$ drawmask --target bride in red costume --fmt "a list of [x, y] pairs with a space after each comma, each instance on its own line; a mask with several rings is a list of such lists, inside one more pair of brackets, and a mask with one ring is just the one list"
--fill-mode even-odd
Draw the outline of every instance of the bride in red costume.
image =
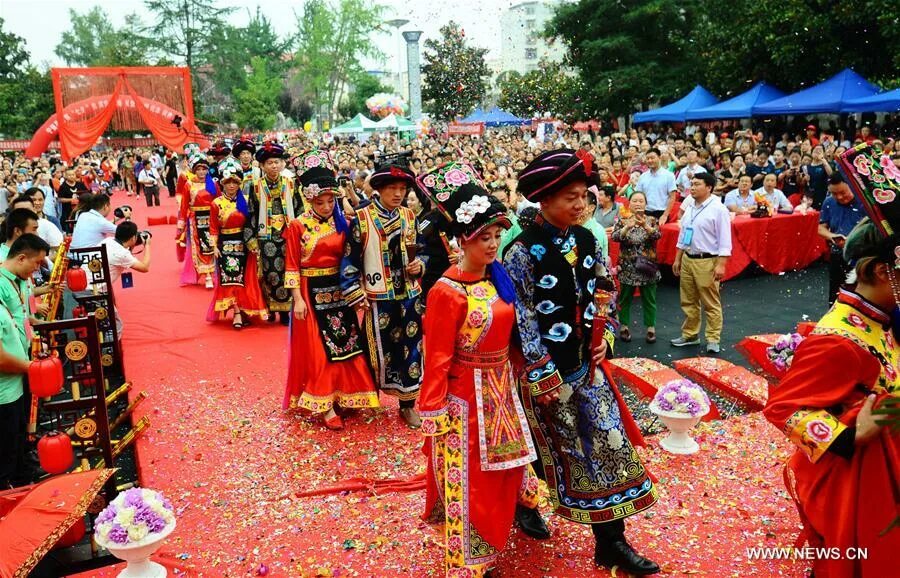
[[334, 406], [352, 409], [380, 407], [376, 388], [362, 349], [363, 343], [355, 312], [343, 300], [339, 276], [339, 265], [344, 252], [345, 239], [349, 228], [336, 200], [339, 190], [331, 159], [325, 151], [312, 150], [294, 160], [308, 209], [290, 223], [283, 234], [286, 245], [285, 287], [291, 291], [293, 298], [293, 314], [290, 325], [290, 352], [288, 378], [284, 401], [284, 408], [300, 408], [322, 416], [328, 429], [342, 429], [343, 423]]
[[213, 274], [215, 270], [214, 247], [210, 240], [210, 207], [213, 199], [219, 194], [213, 182], [207, 179], [209, 164], [203, 153], [195, 152], [188, 162], [192, 172], [180, 184], [180, 204], [178, 216], [178, 244], [189, 249], [190, 257], [184, 259], [185, 263], [181, 278], [181, 285], [199, 284], [201, 277], [205, 279], [206, 289], [214, 289]]
[[515, 388], [515, 380], [509, 358], [509, 346], [516, 320], [514, 308], [515, 292], [511, 281], [496, 258], [503, 231], [510, 226], [504, 205], [485, 191], [472, 167], [451, 162], [422, 175], [416, 180], [449, 223], [448, 232], [459, 239], [464, 257], [444, 273], [429, 293], [424, 321], [426, 351], [424, 378], [419, 398], [422, 432], [427, 436], [423, 450], [428, 460], [425, 517], [445, 523], [446, 541], [445, 567], [447, 577], [483, 577], [506, 543], [518, 503], [530, 508], [536, 507], [538, 481], [528, 465], [536, 456], [527, 422]]
[[[786, 377], [773, 390], [763, 414], [799, 447], [786, 466], [784, 478], [804, 523], [804, 538], [811, 547], [830, 549], [828, 556], [821, 555], [813, 563], [815, 578], [879, 578], [899, 575], [900, 528], [887, 529], [900, 513], [900, 433], [878, 425], [873, 412], [886, 397], [900, 395], [900, 351], [896, 339], [896, 312], [900, 295], [900, 245], [896, 236], [887, 235], [886, 222], [895, 231], [900, 230], [900, 175], [887, 155], [880, 158], [863, 145], [846, 153], [840, 161], [844, 173], [850, 175], [852, 187], [873, 219], [861, 221], [846, 239], [844, 258], [856, 262], [857, 284], [854, 290], [841, 289], [836, 302], [798, 349]], [[859, 548], [865, 552], [865, 558], [857, 554]]]
[[210, 207], [210, 237], [217, 263], [217, 279], [213, 300], [207, 315], [207, 321], [225, 320], [229, 310], [233, 312], [233, 327], [239, 330], [250, 323], [248, 317], [267, 318], [267, 307], [258, 281], [255, 252], [248, 251], [243, 240], [243, 227], [247, 219], [247, 204], [240, 190], [243, 177], [239, 161], [229, 156], [219, 166], [220, 184], [223, 193], [213, 200]]

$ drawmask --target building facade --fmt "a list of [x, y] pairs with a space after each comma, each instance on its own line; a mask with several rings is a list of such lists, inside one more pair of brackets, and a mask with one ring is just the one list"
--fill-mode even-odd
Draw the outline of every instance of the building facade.
[[512, 6], [501, 15], [501, 70], [506, 71], [514, 71], [524, 74], [537, 68], [539, 62], [543, 59], [553, 62], [561, 62], [565, 55], [565, 48], [560, 41], [550, 43], [541, 36], [547, 24], [553, 17], [558, 0], [551, 0], [546, 2], [536, 1], [523, 2]]

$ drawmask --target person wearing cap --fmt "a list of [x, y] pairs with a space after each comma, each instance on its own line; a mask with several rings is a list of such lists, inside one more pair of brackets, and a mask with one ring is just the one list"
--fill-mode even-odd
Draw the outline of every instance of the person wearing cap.
[[300, 194], [295, 193], [293, 179], [281, 175], [285, 165], [285, 150], [283, 146], [270, 140], [256, 151], [255, 158], [261, 164], [263, 175], [259, 178], [244, 182], [244, 193], [247, 197], [250, 217], [244, 227], [244, 237], [249, 248], [257, 253], [260, 265], [262, 284], [270, 315], [269, 320], [274, 323], [277, 312], [283, 325], [289, 325], [291, 306], [291, 293], [284, 287], [285, 251], [283, 233], [288, 223], [303, 212], [303, 202]]
[[341, 271], [344, 297], [347, 302], [365, 312], [363, 328], [370, 347], [368, 353], [378, 386], [384, 393], [398, 398], [400, 416], [410, 428], [416, 429], [422, 425], [415, 406], [422, 377], [422, 339], [421, 322], [424, 305], [420, 281], [425, 269], [423, 257], [416, 253], [420, 245], [414, 213], [402, 204], [410, 187], [415, 185], [414, 174], [403, 165], [394, 162], [380, 165], [371, 176], [369, 182], [376, 195], [371, 203], [358, 209], [352, 223]]
[[239, 161], [241, 170], [244, 176], [244, 182], [251, 181], [255, 178], [259, 178], [259, 169], [253, 166], [254, 153], [256, 152], [256, 144], [248, 137], [242, 137], [232, 148], [232, 156]]
[[820, 140], [817, 136], [817, 132], [818, 130], [815, 125], [811, 124], [806, 127], [806, 140], [809, 141], [811, 147], [814, 147], [820, 144]]
[[[637, 426], [605, 372], [593, 373], [590, 368], [600, 365], [615, 343], [615, 305], [611, 300], [609, 310], [598, 313], [592, 298], [596, 287], [613, 285], [598, 242], [590, 232], [577, 224], [585, 209], [588, 187], [593, 184], [593, 159], [570, 149], [556, 149], [539, 155], [519, 173], [518, 190], [530, 201], [540, 203], [540, 212], [507, 248], [503, 261], [515, 287], [517, 327], [524, 361], [520, 390], [537, 446], [555, 514], [574, 522], [590, 524], [595, 537], [594, 561], [599, 565], [642, 575], [659, 572], [659, 566], [636, 552], [625, 538], [625, 518], [649, 509], [657, 500], [657, 491], [632, 444], [643, 444]], [[544, 524], [535, 510], [520, 509], [516, 516], [521, 527], [538, 530]], [[591, 349], [593, 318], [599, 313], [607, 319], [602, 343]]]
[[205, 288], [214, 289], [213, 274], [215, 270], [215, 246], [210, 237], [210, 207], [213, 200], [218, 194], [217, 188], [207, 177], [209, 165], [205, 155], [195, 153], [188, 161], [192, 172], [187, 174], [181, 188], [177, 227], [177, 238], [180, 246], [190, 250], [190, 256], [184, 259], [184, 267], [181, 277], [181, 285], [197, 285], [202, 277], [205, 281]]
[[341, 190], [336, 179], [333, 162], [327, 151], [311, 150], [298, 156], [294, 165], [308, 208], [289, 224], [284, 234], [286, 241], [286, 262], [285, 285], [293, 294], [293, 316], [290, 327], [290, 351], [288, 376], [283, 405], [284, 409], [298, 408], [321, 418], [328, 429], [340, 430], [344, 424], [336, 409], [353, 410], [380, 407], [377, 389], [364, 354], [364, 340], [354, 309], [343, 300], [339, 270], [349, 227], [340, 207], [339, 197]]
[[207, 154], [211, 159], [209, 174], [213, 181], [217, 182], [219, 178], [218, 167], [221, 162], [231, 154], [231, 148], [225, 140], [218, 140], [208, 149]]
[[[537, 458], [525, 414], [517, 394], [509, 350], [516, 321], [514, 306], [517, 294], [497, 256], [503, 231], [510, 226], [507, 208], [487, 192], [471, 165], [453, 162], [419, 175], [417, 182], [447, 222], [446, 233], [458, 241], [463, 253], [460, 260], [446, 270], [429, 293], [428, 302], [436, 313], [424, 317], [428, 351], [419, 405], [427, 459], [425, 518], [444, 524], [446, 535], [445, 567], [447, 576], [483, 576], [497, 558], [508, 539], [518, 503], [534, 509], [538, 501], [538, 480], [529, 464]], [[459, 471], [459, 477], [447, 472]]]
[[893, 232], [900, 231], [900, 172], [884, 166], [891, 161], [865, 146], [846, 152], [839, 161], [853, 192], [869, 214], [849, 233], [844, 248], [844, 258], [855, 263], [857, 283], [854, 289], [840, 289], [837, 300], [797, 349], [787, 374], [771, 392], [763, 414], [798, 447], [786, 465], [785, 482], [799, 512], [804, 531], [801, 537], [810, 547], [845, 552], [854, 547], [867, 554], [862, 559], [854, 556], [817, 557], [812, 561], [815, 577], [896, 576], [900, 534], [892, 525], [898, 515], [898, 481], [900, 477], [900, 431], [879, 425], [873, 412], [887, 399], [895, 400], [900, 393], [900, 348], [898, 344], [896, 312], [900, 300], [900, 238]]
[[250, 317], [266, 318], [267, 314], [266, 305], [256, 273], [256, 256], [246, 248], [243, 238], [243, 227], [249, 215], [247, 204], [241, 190], [243, 178], [239, 163], [233, 157], [227, 157], [219, 166], [221, 194], [212, 200], [210, 207], [210, 239], [216, 261], [217, 281], [211, 305], [207, 314], [207, 321], [224, 320], [230, 310], [233, 315], [232, 325], [237, 331], [250, 324]]

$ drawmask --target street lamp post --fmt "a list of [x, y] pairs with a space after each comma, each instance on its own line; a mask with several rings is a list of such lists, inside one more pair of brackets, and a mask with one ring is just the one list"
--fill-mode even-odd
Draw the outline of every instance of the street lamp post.
[[402, 95], [402, 39], [399, 33], [400, 28], [409, 23], [409, 20], [399, 18], [386, 21], [385, 24], [395, 29], [397, 33], [397, 38], [398, 54], [397, 52], [398, 63], [396, 71], [397, 73], [397, 79], [394, 86], [398, 95]]
[[403, 33], [403, 37], [406, 41], [407, 55], [407, 64], [410, 116], [413, 121], [419, 121], [421, 118], [421, 90], [420, 65], [419, 40], [422, 34], [422, 31], [407, 31]]

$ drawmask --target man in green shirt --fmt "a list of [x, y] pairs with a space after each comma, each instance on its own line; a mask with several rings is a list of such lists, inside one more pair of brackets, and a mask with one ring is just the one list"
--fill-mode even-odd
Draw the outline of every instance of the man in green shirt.
[[26, 431], [27, 411], [24, 398], [24, 376], [30, 364], [28, 352], [29, 340], [25, 323], [27, 319], [27, 281], [37, 269], [49, 251], [48, 244], [34, 234], [23, 234], [8, 249], [8, 255], [0, 267], [0, 345], [0, 489], [5, 489], [20, 481], [20, 477], [24, 472], [24, 452]]

